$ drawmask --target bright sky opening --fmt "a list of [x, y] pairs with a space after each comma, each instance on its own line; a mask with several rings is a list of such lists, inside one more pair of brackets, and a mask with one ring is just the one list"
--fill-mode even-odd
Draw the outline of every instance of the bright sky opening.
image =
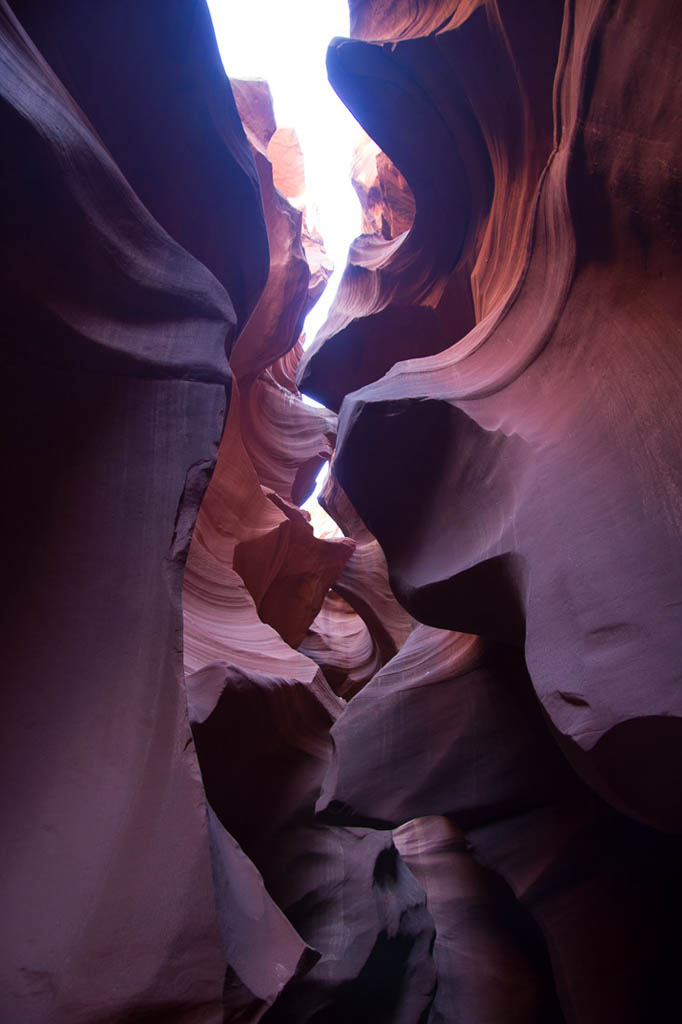
[[347, 0], [261, 0], [254, 4], [244, 0], [207, 0], [223, 62], [229, 78], [263, 78], [270, 84], [277, 126], [295, 128], [303, 151], [308, 201], [324, 240], [326, 250], [334, 264], [334, 274], [322, 296], [305, 321], [306, 343], [310, 344], [326, 316], [345, 265], [349, 244], [361, 232], [361, 209], [351, 183], [351, 166], [354, 147], [362, 137], [362, 130], [329, 85], [325, 67], [326, 50], [332, 37], [349, 35], [349, 17]]
[[[349, 245], [361, 230], [361, 208], [351, 183], [351, 167], [354, 148], [363, 137], [363, 131], [328, 83], [325, 63], [327, 46], [333, 37], [349, 35], [348, 0], [259, 0], [256, 4], [244, 0], [207, 0], [223, 62], [229, 78], [264, 78], [270, 85], [277, 127], [295, 129], [303, 152], [309, 213], [323, 236], [326, 251], [334, 265], [334, 273], [320, 299], [305, 322], [306, 345], [310, 344], [326, 317], [345, 266]], [[315, 534], [323, 536], [338, 535], [339, 530], [316, 501], [328, 473], [328, 462], [319, 472], [314, 492], [302, 507], [310, 513]]]

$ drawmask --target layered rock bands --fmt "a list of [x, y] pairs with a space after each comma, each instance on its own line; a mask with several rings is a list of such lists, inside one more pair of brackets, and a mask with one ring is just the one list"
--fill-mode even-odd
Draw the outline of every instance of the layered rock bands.
[[[682, 808], [680, 352], [682, 213], [682, 10], [675, 0], [350, 0], [351, 39], [334, 39], [327, 54], [330, 82], [367, 132], [352, 162], [363, 222], [326, 323], [304, 351], [302, 325], [332, 270], [309, 214], [302, 156], [294, 133], [276, 126], [267, 83], [227, 80], [204, 0], [0, 0], [3, 339], [7, 381], [2, 405], [4, 502], [2, 948], [0, 1018], [10, 1024], [219, 1024], [660, 1024], [680, 1018], [679, 937]], [[332, 469], [319, 501], [337, 526], [317, 534], [302, 506], [328, 460]]]

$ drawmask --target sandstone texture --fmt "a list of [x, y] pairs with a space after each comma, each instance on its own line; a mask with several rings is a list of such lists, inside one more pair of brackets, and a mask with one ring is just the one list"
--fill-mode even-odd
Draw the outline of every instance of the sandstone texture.
[[[650, 825], [680, 830], [680, 804], [673, 794], [682, 705], [679, 684], [679, 406], [674, 354], [679, 340], [679, 290], [668, 285], [679, 269], [679, 123], [662, 112], [676, 110], [678, 82], [666, 72], [671, 35], [681, 26], [671, 6], [577, 5], [558, 20], [553, 6], [526, 4], [523, 19], [513, 5], [478, 5], [459, 28], [385, 48], [369, 42], [337, 42], [328, 55], [331, 80], [363, 121], [381, 126], [383, 147], [398, 160], [411, 137], [407, 114], [435, 117], [462, 186], [456, 188], [442, 158], [404, 169], [418, 206], [413, 230], [376, 269], [364, 269], [351, 304], [342, 291], [307, 370], [316, 374], [335, 357], [323, 335], [343, 319], [364, 348], [352, 386], [369, 385], [344, 403], [335, 466], [337, 477], [387, 555], [394, 588], [413, 615], [430, 624], [510, 640], [525, 635], [525, 656], [536, 691], [568, 759], [610, 802]], [[370, 348], [395, 363], [391, 334], [382, 346], [380, 324], [398, 304], [392, 288], [406, 248], [419, 244], [427, 251], [410, 251], [414, 316], [436, 313], [451, 287], [468, 291], [476, 325], [460, 333], [451, 314], [436, 339], [440, 354], [420, 360], [418, 349], [375, 384]], [[440, 192], [450, 196], [449, 269], [436, 263], [433, 231], [421, 244], [420, 219], [448, 221]], [[506, 81], [504, 109], [487, 88], [493, 68]], [[398, 88], [402, 121], [390, 124], [380, 114]], [[360, 289], [373, 296], [359, 318]], [[665, 424], [653, 411], [661, 402], [669, 412]], [[419, 188], [429, 169], [429, 195]], [[661, 57], [649, 62], [655, 38]]]
[[[350, 0], [351, 37], [330, 42], [329, 80], [367, 133], [353, 159], [359, 231], [326, 322], [307, 348], [303, 324], [332, 271], [307, 193], [303, 155], [294, 131], [276, 124], [268, 83], [226, 77], [204, 0], [0, 0], [3, 344], [8, 373], [3, 415], [4, 651], [1, 1022], [28, 1024], [666, 1024], [682, 1016], [679, 973], [682, 833], [682, 495], [681, 448], [682, 8], [671, 0]], [[320, 497], [327, 526], [301, 508], [326, 462], [332, 465]]]
[[[255, 168], [219, 58], [208, 14], [201, 3], [146, 5], [116, 3], [0, 6], [3, 141], [3, 336], [8, 375], [3, 407], [3, 519], [7, 554], [2, 623], [4, 652], [1, 1018], [6, 1022], [72, 1024], [135, 1018], [220, 1020], [224, 963], [203, 793], [188, 722], [182, 667], [181, 582], [189, 538], [220, 438], [231, 385], [227, 356], [267, 277], [267, 238]], [[112, 92], [106, 62], [117, 68], [118, 89]], [[177, 200], [190, 190], [198, 194], [196, 208]], [[200, 160], [180, 158], [203, 144]], [[151, 75], [141, 53], [153, 54]]]
[[[357, 240], [331, 313], [301, 367], [302, 386], [341, 414], [331, 487], [341, 490], [384, 550], [394, 593], [420, 624], [396, 656], [356, 695], [332, 730], [335, 750], [318, 805], [326, 820], [396, 828], [399, 847], [425, 888], [435, 925], [439, 985], [431, 1012], [437, 1020], [486, 1020], [539, 1019], [637, 1021], [679, 1012], [680, 994], [666, 970], [680, 887], [669, 872], [679, 857], [682, 694], [680, 687], [680, 291], [680, 154], [679, 85], [671, 64], [682, 21], [673, 4], [351, 4], [354, 40], [335, 40], [328, 54], [329, 79], [402, 175], [415, 198], [414, 223], [405, 235], [389, 240], [377, 227]], [[456, 956], [467, 934], [480, 954], [479, 990]], [[510, 950], [528, 957], [525, 968], [500, 965]], [[493, 897], [480, 870], [507, 884]], [[480, 901], [476, 928], [467, 923], [469, 901]], [[497, 925], [483, 948], [493, 900]], [[481, 980], [500, 956], [494, 984]]]

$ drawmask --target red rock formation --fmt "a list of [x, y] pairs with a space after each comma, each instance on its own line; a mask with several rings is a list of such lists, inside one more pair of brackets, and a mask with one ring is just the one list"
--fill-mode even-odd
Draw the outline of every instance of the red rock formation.
[[270, 138], [268, 155], [273, 165], [273, 178], [275, 186], [280, 192], [296, 205], [305, 201], [306, 185], [303, 155], [295, 129], [282, 127], [276, 130]]
[[[319, 805], [327, 820], [386, 828], [426, 815], [447, 815], [460, 832], [459, 844], [442, 849], [450, 873], [437, 853], [443, 829], [435, 823], [416, 823], [397, 832], [397, 843], [424, 885], [437, 930], [436, 959], [440, 980], [434, 1020], [563, 1020], [567, 1022], [638, 1021], [657, 984], [670, 996], [670, 978], [658, 982], [655, 971], [667, 956], [671, 922], [661, 913], [664, 900], [679, 896], [674, 867], [680, 849], [661, 836], [615, 814], [592, 794], [570, 769], [545, 726], [518, 651], [468, 636], [418, 625], [400, 651], [351, 701], [332, 729], [335, 751]], [[552, 1007], [554, 985], [560, 1001], [563, 1018]], [[480, 977], [496, 963], [495, 983]]]
[[[305, 354], [300, 329], [331, 271], [307, 201], [300, 148], [292, 132], [276, 128], [267, 84], [226, 80], [204, 4], [197, 0], [0, 3], [4, 319], [9, 382], [3, 406], [6, 545], [3, 888], [4, 932], [0, 1018], [30, 1024], [139, 1020], [352, 1024], [646, 1024], [678, 1019], [680, 769], [679, 460], [680, 83], [677, 68], [682, 19], [673, 1], [352, 0], [352, 40], [334, 40], [327, 60], [333, 84], [373, 139], [358, 152], [354, 176], [366, 217], [327, 323]], [[341, 529], [316, 536], [301, 504], [331, 457], [322, 504]], [[296, 378], [328, 407], [304, 405]]]
[[352, 171], [352, 183], [363, 209], [363, 233], [376, 235], [389, 240], [410, 229], [414, 220], [414, 199], [404, 178], [396, 167], [371, 139], [367, 136], [355, 150]]
[[[273, 626], [290, 646], [297, 647], [320, 608], [325, 595], [354, 550], [353, 541], [316, 539], [303, 513], [291, 503], [305, 500], [314, 483], [313, 473], [329, 454], [335, 434], [334, 416], [303, 404], [299, 394], [281, 386], [270, 367], [296, 344], [309, 298], [310, 273], [301, 244], [302, 217], [273, 186], [273, 169], [264, 151], [275, 127], [266, 83], [236, 83], [237, 95], [259, 169], [270, 248], [270, 273], [264, 293], [232, 353], [231, 364], [236, 378], [230, 412], [214, 475], [202, 505], [187, 566], [186, 587], [191, 594], [192, 624], [186, 621], [185, 636], [187, 647], [215, 621], [222, 601], [230, 603], [225, 594], [226, 579], [232, 587], [235, 570], [244, 582], [260, 619]], [[236, 622], [228, 616], [218, 627], [228, 638]], [[200, 602], [205, 602], [205, 627], [201, 621]], [[208, 661], [221, 656], [222, 642]]]
[[[358, 240], [336, 301], [301, 374], [304, 388], [340, 411], [338, 447], [331, 467], [337, 481], [384, 550], [394, 591], [413, 616], [430, 626], [479, 634], [478, 638], [417, 628], [396, 656], [355, 696], [332, 730], [336, 751], [320, 803], [328, 820], [385, 827], [413, 820], [402, 848], [423, 883], [436, 926], [440, 985], [432, 1019], [514, 1020], [507, 994], [514, 968], [500, 966], [499, 986], [464, 987], [466, 971], [450, 938], [452, 921], [460, 921], [460, 941], [486, 941], [483, 960], [509, 948], [510, 914], [535, 929], [526, 1020], [560, 1012], [567, 1022], [664, 1020], [678, 1003], [668, 946], [680, 895], [674, 869], [681, 825], [678, 787], [682, 709], [678, 684], [680, 507], [677, 328], [680, 221], [679, 85], [670, 63], [682, 20], [671, 4], [566, 4], [561, 25], [555, 4], [353, 4], [353, 31], [368, 42], [334, 41], [327, 62], [336, 90], [404, 175], [416, 199], [415, 223], [407, 235], [392, 242]], [[485, 932], [473, 933], [456, 893], [462, 864], [451, 845], [442, 851], [429, 815], [448, 818], [464, 837], [467, 855], [508, 883]], [[472, 906], [488, 897], [471, 874], [463, 898]], [[542, 1002], [554, 985], [561, 1010]]]
[[[186, 670], [191, 721], [208, 801], [218, 823], [239, 843], [240, 857], [251, 872], [255, 903], [245, 917], [239, 914], [224, 929], [229, 961], [224, 1006], [231, 1018], [287, 1020], [354, 1019], [369, 1006], [384, 1014], [394, 1005], [404, 1006], [417, 1018], [428, 1007], [435, 978], [429, 947], [433, 930], [422, 890], [402, 865], [388, 833], [325, 826], [315, 822], [314, 809], [330, 751], [329, 728], [344, 706], [329, 685], [347, 693], [364, 684], [396, 647], [383, 657], [361, 617], [327, 593], [333, 583], [343, 592], [342, 572], [356, 548], [352, 538], [316, 538], [304, 514], [292, 502], [306, 499], [321, 461], [330, 454], [336, 427], [333, 414], [304, 405], [292, 379], [301, 349], [294, 353], [303, 316], [318, 285], [302, 253], [302, 215], [274, 187], [278, 148], [270, 146], [275, 127], [265, 83], [235, 83], [235, 91], [260, 174], [271, 255], [270, 277], [260, 301], [230, 358], [235, 380], [228, 419], [215, 471], [199, 512], [185, 573], [183, 596]], [[335, 922], [350, 914], [354, 923], [340, 936]], [[384, 605], [393, 604], [384, 575]], [[394, 979], [392, 991], [383, 991], [388, 976]], [[344, 633], [333, 630], [342, 618]]]
[[349, 0], [351, 35], [358, 39], [395, 41], [423, 36], [459, 26], [483, 0], [382, 0]]
[[473, 857], [465, 835], [448, 818], [432, 816], [412, 820], [398, 828], [394, 834], [396, 844], [405, 862], [426, 891], [428, 904], [436, 926], [434, 957], [438, 974], [438, 986], [429, 1021], [451, 1024], [466, 1024], [476, 1021], [498, 1024], [561, 1020], [542, 943], [527, 916], [497, 874], [481, 866]]
[[364, 621], [338, 593], [331, 591], [326, 597], [317, 616], [297, 649], [320, 665], [327, 680], [335, 693], [347, 700], [374, 676], [384, 663], [378, 646]]
[[[342, 484], [385, 550], [394, 586], [414, 615], [435, 625], [512, 638], [525, 626], [527, 660], [536, 690], [571, 762], [613, 805], [662, 828], [681, 827], [673, 793], [682, 706], [675, 682], [680, 628], [676, 615], [679, 486], [676, 426], [664, 429], [652, 411], [676, 407], [673, 360], [679, 299], [665, 283], [679, 266], [675, 199], [680, 145], [674, 122], [662, 113], [676, 108], [676, 78], [668, 74], [669, 42], [682, 27], [664, 3], [648, 8], [634, 2], [566, 8], [558, 57], [552, 9], [528, 3], [522, 15], [510, 6], [475, 11], [454, 31], [385, 48], [367, 43], [337, 43], [330, 53], [330, 71], [338, 88], [405, 173], [418, 203], [415, 226], [378, 273], [379, 295], [358, 323], [359, 305], [353, 306], [353, 330], [392, 360], [403, 344], [381, 334], [376, 312], [404, 279], [402, 252], [410, 246], [412, 280], [434, 280], [434, 252], [420, 239], [419, 224], [445, 214], [441, 197], [454, 183], [444, 163], [427, 163], [432, 186], [428, 194], [406, 148], [405, 122], [386, 122], [386, 91], [400, 82], [402, 108], [412, 109], [415, 73], [431, 75], [430, 110], [443, 109], [448, 83], [466, 116], [477, 115], [477, 131], [459, 136], [457, 153], [467, 181], [487, 162], [490, 184], [484, 195], [458, 189], [451, 203], [464, 203], [466, 225], [448, 247], [459, 258], [453, 274], [468, 274], [477, 323], [467, 335], [451, 317], [441, 339], [442, 355], [405, 363], [345, 403], [335, 468]], [[486, 60], [507, 80], [504, 111], [480, 74]], [[342, 293], [322, 336], [350, 315]], [[548, 18], [542, 50], [530, 49], [541, 18]], [[552, 144], [551, 73], [556, 62], [556, 101]], [[614, 109], [620, 119], [612, 142], [606, 137]], [[635, 79], [641, 100], [625, 105]], [[365, 88], [370, 68], [378, 85]]]
[[[208, 819], [189, 728], [182, 674], [180, 593], [184, 556], [224, 423], [230, 378], [225, 349], [252, 308], [265, 280], [267, 246], [256, 176], [203, 4], [15, 4], [41, 54], [4, 2], [0, 6], [3, 217], [2, 260], [3, 329], [7, 382], [3, 403], [3, 533], [7, 540], [2, 624], [4, 657], [1, 1019], [24, 1024], [72, 1024], [148, 1018], [220, 1020], [224, 961], [219, 925], [234, 911], [233, 887], [244, 884], [245, 873], [220, 824]], [[154, 54], [151, 70], [140, 54]]]
[[[429, 950], [434, 928], [426, 911], [424, 893], [400, 861], [389, 832], [328, 827], [314, 820], [314, 806], [328, 758], [329, 728], [343, 706], [319, 677], [311, 684], [214, 663], [189, 678], [190, 714], [207, 796], [214, 811], [262, 873], [268, 891], [303, 938], [323, 954], [318, 963], [300, 964], [298, 976], [285, 975], [275, 950], [252, 945], [251, 955], [288, 984], [266, 1015], [267, 1021], [361, 1020], [366, 1013], [390, 1019], [397, 1011], [416, 1021], [429, 1005], [436, 976]], [[235, 939], [242, 945], [260, 938], [237, 930], [241, 923], [237, 922]], [[227, 993], [226, 1007], [234, 1016], [239, 1005]], [[252, 1010], [265, 1007], [255, 998]]]
[[85, 114], [141, 201], [172, 237], [209, 268], [229, 293], [240, 327], [248, 320], [267, 278], [267, 241], [254, 227], [261, 222], [261, 199], [251, 157], [219, 55], [207, 9], [199, 0], [171, 0], [167, 3], [106, 0], [93, 5], [85, 0], [71, 0], [55, 5], [38, 0], [14, 0], [12, 7], [41, 52]]

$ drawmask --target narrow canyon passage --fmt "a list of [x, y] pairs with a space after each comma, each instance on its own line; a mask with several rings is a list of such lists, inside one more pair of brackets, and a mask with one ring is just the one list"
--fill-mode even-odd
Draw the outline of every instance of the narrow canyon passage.
[[680, 360], [682, 9], [674, 0], [370, 0], [238, 4], [214, 0], [0, 0], [4, 342], [9, 381], [2, 407], [5, 547], [2, 898], [0, 1024], [666, 1024], [682, 1017], [679, 928], [682, 807]]

